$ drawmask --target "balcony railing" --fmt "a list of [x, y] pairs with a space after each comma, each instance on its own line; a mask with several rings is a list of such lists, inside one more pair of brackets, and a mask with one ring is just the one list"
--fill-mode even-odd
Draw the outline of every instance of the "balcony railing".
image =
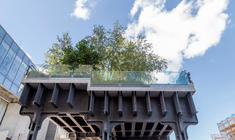
[[155, 71], [151, 72], [135, 71], [100, 71], [92, 70], [92, 66], [82, 65], [78, 66], [80, 67], [75, 67], [64, 65], [37, 65], [35, 69], [28, 72], [26, 76], [30, 78], [36, 78], [34, 77], [43, 78], [66, 78], [70, 77], [77, 78], [90, 78], [91, 80], [91, 84], [96, 84], [94, 85], [101, 84], [141, 84], [145, 85], [164, 84], [181, 84], [185, 85], [190, 83], [190, 79], [189, 75], [186, 71], [178, 72], [159, 72]]

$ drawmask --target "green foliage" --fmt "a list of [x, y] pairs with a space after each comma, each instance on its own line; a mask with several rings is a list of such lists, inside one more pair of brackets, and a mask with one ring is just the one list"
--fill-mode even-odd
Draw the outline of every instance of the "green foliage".
[[130, 39], [125, 38], [125, 28], [121, 25], [116, 22], [111, 30], [107, 30], [102, 26], [94, 26], [92, 35], [86, 37], [80, 41], [74, 46], [72, 46], [71, 39], [68, 33], [64, 34], [62, 38], [58, 37], [57, 38], [58, 41], [52, 45], [52, 46], [46, 54], [47, 61], [45, 62], [48, 64], [66, 64], [72, 66], [72, 70], [80, 65], [91, 65], [94, 69], [98, 70], [115, 71], [146, 71], [150, 72], [155, 70], [160, 71], [166, 68], [167, 64], [166, 60], [153, 53], [153, 49], [152, 45], [146, 41], [145, 37], [140, 35], [135, 39], [130, 40]]
[[45, 55], [46, 59], [46, 64], [53, 65], [58, 65], [63, 63], [63, 61], [65, 53], [64, 53], [67, 48], [72, 48], [71, 38], [68, 33], [65, 33], [61, 39], [58, 35], [57, 38], [57, 42], [55, 43], [53, 43], [52, 47], [47, 51]]

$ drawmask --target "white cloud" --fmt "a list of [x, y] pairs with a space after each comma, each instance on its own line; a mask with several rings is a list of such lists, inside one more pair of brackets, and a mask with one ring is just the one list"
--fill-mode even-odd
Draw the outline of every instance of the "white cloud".
[[72, 15], [73, 16], [74, 16], [81, 19], [86, 20], [88, 20], [90, 16], [91, 10], [95, 5], [95, 2], [94, 1], [82, 0], [77, 0], [76, 3], [76, 7], [73, 12]]
[[[134, 4], [130, 12], [132, 19], [131, 23], [129, 23], [126, 32], [128, 36], [133, 37], [140, 33], [145, 33], [146, 38], [149, 42], [153, 44], [155, 52], [168, 60], [168, 71], [178, 71], [182, 65], [183, 59], [187, 59], [202, 55], [211, 47], [216, 45], [220, 41], [222, 34], [226, 27], [226, 23], [228, 19], [228, 14], [225, 13], [228, 4], [228, 0], [187, 0], [182, 0], [174, 9], [170, 10], [166, 10], [165, 6], [166, 0], [135, 0]], [[136, 15], [137, 20], [134, 19]], [[136, 14], [139, 12], [139, 15]]]

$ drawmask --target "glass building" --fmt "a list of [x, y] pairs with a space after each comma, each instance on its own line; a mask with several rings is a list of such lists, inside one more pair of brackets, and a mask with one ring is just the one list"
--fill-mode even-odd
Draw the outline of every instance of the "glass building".
[[3, 86], [19, 97], [19, 92], [18, 92], [21, 85], [21, 81], [25, 73], [29, 68], [29, 67], [33, 65], [32, 61], [30, 59], [24, 52], [16, 43], [11, 37], [3, 28], [0, 24], [0, 85]]

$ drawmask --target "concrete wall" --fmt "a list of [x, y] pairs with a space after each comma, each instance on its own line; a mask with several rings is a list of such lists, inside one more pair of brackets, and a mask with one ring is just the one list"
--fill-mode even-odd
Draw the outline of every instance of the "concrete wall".
[[[9, 103], [6, 111], [6, 113], [4, 109], [5, 115], [1, 124], [0, 127], [0, 140], [4, 140], [6, 137], [6, 136], [12, 140], [26, 140], [28, 135], [30, 122], [30, 118], [26, 116], [23, 116], [19, 115], [20, 107], [21, 106], [17, 103]], [[53, 140], [57, 138], [64, 138], [64, 134], [66, 137], [66, 132], [65, 132], [61, 130], [57, 131], [57, 126], [51, 122], [50, 123], [49, 119], [45, 119], [42, 124], [40, 131], [38, 133], [37, 140]], [[0, 109], [1, 109], [1, 103], [0, 105]], [[4, 105], [4, 104], [2, 105], [3, 107]]]
[[0, 97], [0, 126], [3, 119], [4, 113], [5, 115], [6, 108], [8, 103], [2, 99]]
[[16, 103], [12, 103], [8, 104], [7, 110], [3, 119], [2, 123], [0, 127], [0, 131], [8, 131], [8, 137], [12, 139], [13, 140], [25, 140], [27, 137], [28, 132], [28, 128], [30, 121], [29, 117], [25, 116], [21, 116], [19, 115], [20, 105]]

